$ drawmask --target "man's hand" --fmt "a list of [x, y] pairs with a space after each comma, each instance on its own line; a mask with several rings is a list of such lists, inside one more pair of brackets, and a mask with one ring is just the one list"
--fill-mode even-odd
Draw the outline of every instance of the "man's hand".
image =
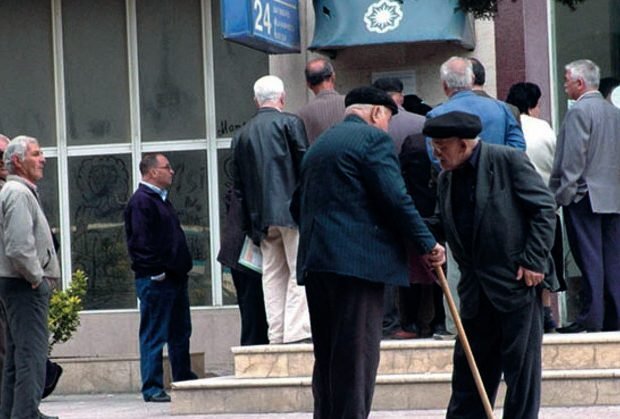
[[544, 274], [532, 271], [521, 266], [518, 268], [516, 280], [524, 280], [526, 285], [530, 287], [535, 286], [541, 283], [544, 278]]
[[35, 285], [33, 283], [32, 288], [32, 289], [36, 289], [45, 281], [47, 282], [48, 286], [51, 291], [55, 290], [57, 287], [57, 280], [54, 278], [47, 277], [43, 277], [41, 282]]
[[435, 267], [439, 267], [443, 265], [446, 261], [445, 248], [441, 245], [438, 242], [430, 252], [423, 256], [426, 261], [430, 266]]

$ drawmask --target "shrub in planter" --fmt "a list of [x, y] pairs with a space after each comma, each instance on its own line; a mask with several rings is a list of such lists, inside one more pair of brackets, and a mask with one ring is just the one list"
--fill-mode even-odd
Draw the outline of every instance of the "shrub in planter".
[[62, 343], [69, 340], [80, 325], [79, 313], [83, 308], [83, 299], [86, 293], [87, 277], [83, 270], [78, 270], [73, 273], [71, 284], [64, 290], [57, 289], [52, 293], [50, 301], [48, 323], [50, 338], [48, 350], [51, 355], [53, 347], [56, 343]]

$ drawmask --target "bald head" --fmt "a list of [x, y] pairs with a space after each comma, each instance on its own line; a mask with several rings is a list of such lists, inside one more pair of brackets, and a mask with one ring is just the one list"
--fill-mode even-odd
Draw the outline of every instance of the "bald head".
[[440, 76], [444, 90], [447, 96], [450, 96], [459, 91], [468, 90], [472, 90], [474, 79], [474, 75], [471, 61], [467, 58], [459, 57], [453, 57], [443, 63], [440, 69]]
[[330, 61], [325, 58], [315, 58], [308, 62], [305, 69], [305, 75], [308, 88], [312, 90], [316, 94], [322, 90], [328, 89], [333, 90], [335, 86], [335, 71]]

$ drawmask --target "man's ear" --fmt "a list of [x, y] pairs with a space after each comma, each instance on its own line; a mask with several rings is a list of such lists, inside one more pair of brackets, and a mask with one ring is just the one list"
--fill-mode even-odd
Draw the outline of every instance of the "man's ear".
[[377, 121], [381, 116], [381, 114], [383, 111], [381, 107], [379, 106], [373, 106], [371, 109], [370, 116], [371, 120], [373, 123]]

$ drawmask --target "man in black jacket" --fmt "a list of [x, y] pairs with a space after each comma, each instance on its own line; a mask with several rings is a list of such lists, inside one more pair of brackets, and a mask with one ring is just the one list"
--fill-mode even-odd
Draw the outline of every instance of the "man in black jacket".
[[277, 77], [269, 75], [257, 80], [254, 86], [254, 98], [259, 109], [257, 113], [235, 136], [232, 143], [233, 155], [233, 178], [235, 191], [241, 199], [244, 220], [243, 231], [260, 247], [263, 258], [263, 287], [268, 326], [268, 336], [270, 344], [289, 343], [310, 339], [310, 328], [307, 304], [303, 289], [296, 284], [296, 264], [299, 235], [297, 227], [289, 211], [289, 206], [295, 186], [298, 182], [301, 161], [308, 145], [303, 121], [295, 115], [283, 112], [285, 95], [283, 82]]
[[[504, 408], [504, 418], [536, 419], [540, 403], [542, 326], [541, 285], [544, 279], [546, 285], [553, 289], [557, 286], [550, 251], [554, 239], [555, 205], [552, 195], [523, 151], [480, 141], [477, 137], [482, 128], [480, 120], [476, 115], [458, 111], [453, 111], [427, 120], [423, 132], [432, 139], [433, 152], [438, 159], [443, 170], [438, 179], [437, 194], [438, 198], [436, 224], [438, 233], [443, 233], [453, 253], [461, 274], [458, 286], [461, 318], [491, 403], [495, 400], [502, 372], [507, 386]], [[447, 418], [479, 418], [485, 415], [461, 342], [457, 340], [455, 347], [451, 397]]]

